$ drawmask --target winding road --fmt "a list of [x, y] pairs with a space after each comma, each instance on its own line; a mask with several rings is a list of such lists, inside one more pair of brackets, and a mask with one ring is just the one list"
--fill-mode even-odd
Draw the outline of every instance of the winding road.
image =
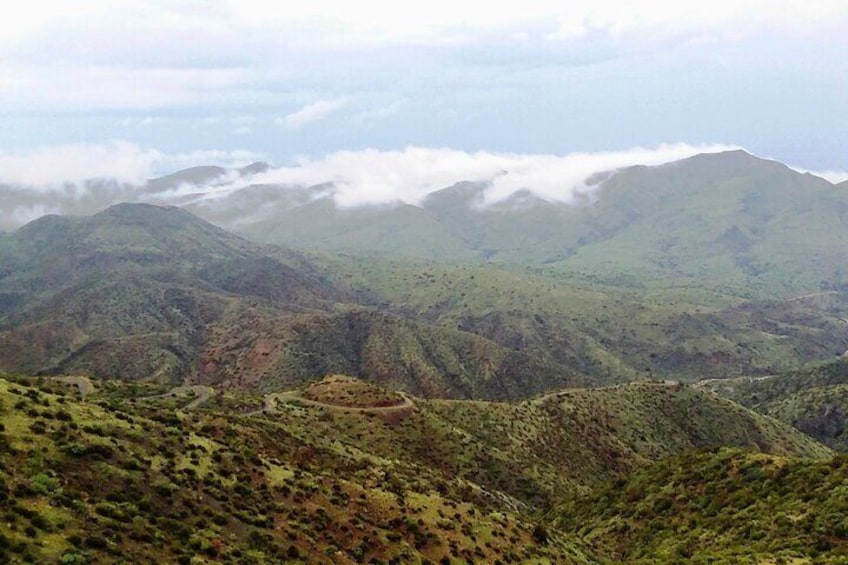
[[245, 414], [247, 416], [252, 416], [271, 413], [277, 410], [278, 402], [296, 402], [305, 405], [319, 407], [338, 411], [359, 412], [364, 412], [381, 414], [391, 413], [415, 407], [413, 400], [403, 393], [399, 393], [403, 399], [401, 403], [388, 406], [375, 406], [355, 407], [326, 403], [305, 398], [301, 396], [295, 391], [288, 391], [286, 392], [271, 393], [263, 396], [263, 406], [261, 409]]

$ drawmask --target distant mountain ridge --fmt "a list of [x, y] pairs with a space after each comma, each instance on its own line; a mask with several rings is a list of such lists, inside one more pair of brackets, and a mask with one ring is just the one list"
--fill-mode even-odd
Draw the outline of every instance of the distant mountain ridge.
[[[428, 195], [420, 204], [338, 209], [332, 198], [332, 186], [290, 187], [249, 183], [269, 167], [261, 162], [237, 171], [202, 166], [150, 181], [161, 199], [179, 199], [183, 209], [124, 203], [89, 218], [46, 216], [0, 238], [0, 331], [8, 369], [32, 373], [83, 370], [96, 374], [143, 375], [258, 387], [291, 385], [326, 372], [343, 372], [412, 388], [421, 395], [498, 398], [532, 394], [554, 386], [590, 382], [607, 384], [642, 378], [693, 380], [722, 376], [761, 375], [836, 356], [848, 348], [848, 282], [843, 265], [848, 264], [848, 201], [843, 187], [740, 151], [697, 156], [658, 167], [632, 167], [591, 179], [596, 191], [571, 205], [552, 202], [522, 190], [502, 202], [481, 207], [484, 184], [463, 182]], [[318, 252], [291, 252], [248, 241], [204, 222], [187, 209], [258, 240], [287, 242], [290, 246]], [[785, 298], [825, 292], [821, 300], [790, 302]], [[237, 190], [231, 180], [238, 177], [249, 186]], [[24, 355], [24, 344], [32, 344], [33, 355]]]
[[195, 167], [151, 180], [142, 186], [119, 185], [110, 181], [93, 181], [80, 192], [43, 192], [0, 187], [0, 203], [7, 214], [0, 218], [0, 227], [16, 227], [17, 219], [56, 209], [71, 213], [89, 213], [116, 201], [130, 200], [179, 205], [216, 224], [253, 240], [300, 248], [447, 261], [482, 261], [505, 265], [540, 267], [556, 272], [583, 273], [593, 280], [616, 286], [638, 286], [645, 280], [665, 280], [672, 284], [711, 284], [746, 292], [790, 294], [848, 282], [848, 274], [842, 266], [848, 262], [848, 194], [845, 183], [837, 184], [739, 150], [699, 155], [655, 167], [635, 166], [595, 175], [586, 181], [594, 188], [568, 205], [538, 197], [529, 186], [494, 204], [482, 205], [487, 184], [462, 182], [428, 194], [419, 205], [403, 204], [341, 208], [335, 205], [332, 182], [308, 187], [263, 183], [270, 166], [261, 162], [238, 169]]
[[[587, 273], [612, 285], [635, 284], [646, 278], [690, 283], [708, 280], [741, 288], [789, 293], [848, 281], [843, 265], [848, 259], [848, 191], [810, 174], [801, 174], [777, 162], [757, 158], [739, 150], [698, 156], [656, 167], [637, 166], [623, 169], [604, 179], [589, 197], [571, 204], [552, 202], [523, 191], [498, 204], [480, 206], [486, 185], [463, 183], [429, 194], [419, 206], [370, 207], [348, 210], [337, 209], [328, 195], [294, 208], [267, 202], [267, 209], [253, 223], [241, 221], [233, 228], [250, 238], [299, 247], [325, 248], [338, 251], [458, 261], [481, 260], [503, 264], [541, 266], [550, 270]], [[227, 219], [216, 214], [205, 200], [189, 208], [226, 226]], [[250, 188], [231, 195], [231, 199], [247, 198]]]

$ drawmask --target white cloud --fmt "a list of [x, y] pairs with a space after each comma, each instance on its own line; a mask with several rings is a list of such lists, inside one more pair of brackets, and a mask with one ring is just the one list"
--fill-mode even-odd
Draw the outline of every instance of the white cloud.
[[364, 125], [368, 123], [383, 120], [392, 116], [398, 113], [402, 106], [402, 102], [396, 102], [390, 105], [362, 111], [352, 116], [351, 121], [357, 125]]
[[824, 179], [834, 184], [837, 184], [843, 182], [848, 181], [848, 171], [829, 170], [821, 171], [815, 171], [792, 167], [790, 167], [801, 172], [809, 173], [813, 175]]
[[752, 33], [762, 29], [803, 30], [812, 27], [830, 27], [838, 31], [832, 19], [837, 16], [845, 16], [847, 8], [843, 0], [782, 1], [779, 6], [766, 0], [725, 0], [674, 2], [666, 0], [645, 0], [641, 2], [626, 0], [603, 0], [560, 2], [545, 0], [527, 0], [520, 3], [490, 3], [483, 10], [478, 3], [435, 0], [424, 3], [403, 3], [387, 4], [381, 0], [364, 0], [354, 3], [337, 0], [325, 0], [289, 5], [278, 11], [268, 10], [265, 0], [231, 0], [226, 3], [234, 19], [244, 25], [260, 29], [295, 23], [308, 26], [313, 43], [352, 46], [382, 44], [428, 44], [467, 43], [492, 32], [501, 32], [501, 37], [526, 37], [523, 33], [540, 23], [550, 23], [554, 39], [575, 39], [595, 30], [618, 36], [632, 32], [649, 31], [654, 34], [669, 35], [713, 28]]
[[242, 116], [237, 116], [230, 119], [230, 123], [234, 126], [239, 127], [246, 127], [251, 126], [257, 123], [258, 119], [254, 116], [250, 115], [240, 115]]
[[338, 99], [321, 100], [304, 106], [296, 111], [274, 121], [279, 125], [282, 125], [289, 129], [297, 129], [309, 123], [322, 120], [347, 105], [347, 100], [343, 98], [336, 98]]
[[44, 188], [68, 183], [77, 184], [89, 179], [98, 178], [113, 178], [121, 182], [133, 183], [144, 180], [155, 163], [163, 158], [163, 154], [153, 149], [144, 149], [134, 144], [123, 141], [117, 141], [102, 145], [78, 144], [40, 148], [25, 152], [8, 153], [0, 151], [0, 183]]
[[228, 167], [243, 166], [259, 159], [260, 155], [244, 150], [227, 151], [217, 150], [205, 150], [182, 153], [168, 154], [152, 148], [144, 148], [126, 141], [115, 141], [105, 144], [78, 144], [44, 147], [22, 152], [0, 152], [0, 184], [10, 184], [45, 191], [61, 189], [66, 185], [81, 185], [88, 179], [113, 179], [122, 183], [135, 184], [141, 183], [153, 176], [192, 166], [213, 164]]
[[11, 226], [17, 226], [25, 224], [40, 217], [50, 214], [61, 213], [61, 209], [56, 207], [44, 204], [35, 204], [30, 206], [23, 205], [14, 207], [8, 217], [0, 217], [0, 221]]
[[[487, 204], [498, 201], [521, 189], [527, 189], [543, 198], [563, 202], [571, 202], [577, 194], [591, 191], [584, 183], [586, 179], [594, 173], [635, 165], [657, 165], [702, 153], [736, 149], [736, 146], [671, 144], [652, 149], [638, 148], [618, 152], [576, 153], [563, 156], [481, 152], [472, 153], [443, 148], [409, 147], [401, 151], [384, 151], [373, 149], [358, 151], [339, 151], [318, 159], [299, 157], [293, 166], [275, 169], [250, 179], [257, 183], [308, 186], [330, 183], [334, 185], [334, 200], [341, 207], [400, 202], [416, 204], [433, 191], [464, 181], [490, 182], [486, 197]], [[221, 187], [221, 191], [231, 191], [238, 187]]]
[[167, 123], [168, 119], [160, 116], [144, 116], [142, 117], [127, 117], [121, 120], [121, 125], [127, 127], [149, 127]]

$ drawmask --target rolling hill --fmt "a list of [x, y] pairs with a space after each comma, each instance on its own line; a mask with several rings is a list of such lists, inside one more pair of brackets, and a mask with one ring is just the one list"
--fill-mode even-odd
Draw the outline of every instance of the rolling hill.
[[46, 216], [0, 239], [0, 305], [0, 368], [30, 374], [82, 373], [97, 376], [172, 382], [220, 383], [266, 390], [299, 383], [329, 372], [345, 372], [427, 396], [509, 398], [532, 395], [553, 387], [584, 382], [582, 374], [560, 364], [536, 360], [531, 352], [509, 349], [486, 338], [455, 329], [440, 328], [357, 304], [354, 295], [329, 281], [324, 272], [299, 253], [254, 244], [221, 230], [178, 208], [164, 208], [142, 204], [121, 204], [90, 217]]
[[693, 563], [843, 563], [848, 555], [848, 531], [845, 510], [848, 506], [848, 460], [843, 456], [824, 462], [803, 461], [726, 449], [707, 453], [694, 452], [670, 458], [638, 470], [591, 493], [568, 502], [555, 513], [554, 525], [575, 533], [595, 551], [599, 560], [620, 563], [686, 562]]
[[269, 390], [294, 386], [317, 375], [338, 372], [369, 378], [383, 385], [433, 397], [508, 399], [525, 398], [556, 387], [657, 378], [687, 380], [742, 375], [761, 375], [795, 368], [808, 361], [833, 358], [848, 348], [848, 296], [835, 290], [798, 299], [747, 301], [697, 289], [649, 291], [590, 284], [579, 278], [472, 265], [452, 265], [301, 253], [245, 241], [182, 210], [141, 204], [122, 204], [90, 217], [46, 216], [0, 239], [0, 369], [31, 374], [77, 373], [135, 379], [213, 384]]

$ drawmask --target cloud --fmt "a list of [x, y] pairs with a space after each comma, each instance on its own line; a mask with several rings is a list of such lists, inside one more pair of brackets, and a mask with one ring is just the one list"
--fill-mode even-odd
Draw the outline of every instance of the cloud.
[[278, 125], [282, 125], [289, 129], [297, 129], [309, 123], [322, 120], [347, 105], [347, 100], [342, 98], [327, 100], [320, 100], [311, 104], [304, 106], [297, 111], [275, 120]]
[[[526, 0], [520, 4], [492, 3], [482, 11], [477, 3], [436, 0], [424, 3], [397, 3], [388, 5], [380, 0], [362, 0], [352, 3], [341, 0], [321, 0], [271, 7], [263, 0], [207, 0], [203, 2], [172, 2], [132, 0], [79, 0], [70, 3], [53, 0], [33, 0], [16, 6], [15, 17], [0, 22], [0, 46], [25, 44], [31, 54], [38, 56], [34, 43], [49, 36], [66, 57], [98, 61], [113, 56], [125, 61], [206, 61], [208, 51], [220, 52], [220, 59], [229, 61], [245, 52], [230, 49], [234, 41], [255, 47], [254, 54], [270, 44], [285, 44], [299, 48], [353, 50], [376, 45], [423, 45], [467, 44], [495, 34], [500, 38], [545, 38], [545, 34], [534, 33], [543, 22], [550, 38], [572, 40], [597, 31], [618, 36], [633, 32], [671, 35], [718, 28], [740, 33], [755, 33], [761, 29], [800, 30], [815, 28], [839, 29], [838, 18], [846, 15], [844, 0], [815, 0], [784, 2], [777, 8], [765, 0], [720, 0], [672, 3], [665, 0], [604, 0], [561, 2]], [[85, 37], [91, 40], [74, 42], [67, 37]]]
[[253, 125], [257, 123], [259, 119], [254, 116], [250, 115], [239, 115], [241, 116], [236, 116], [230, 119], [231, 124], [236, 127], [248, 127]]
[[127, 117], [121, 120], [121, 125], [127, 127], [149, 127], [167, 123], [168, 119], [160, 116], [144, 116], [142, 117]]
[[800, 172], [809, 173], [813, 175], [824, 179], [834, 184], [836, 184], [848, 181], [848, 171], [827, 170], [823, 171], [816, 171], [798, 168], [794, 167], [790, 167]]
[[386, 119], [398, 113], [404, 103], [400, 102], [396, 102], [390, 105], [367, 110], [356, 113], [351, 119], [352, 122], [357, 125], [362, 125]]
[[75, 144], [40, 148], [25, 152], [9, 153], [0, 151], [0, 183], [44, 188], [66, 184], [79, 184], [89, 179], [100, 178], [108, 178], [129, 183], [138, 182], [145, 179], [154, 164], [165, 156], [155, 149], [144, 149], [134, 144], [123, 141], [115, 141], [107, 144]]
[[29, 206], [23, 205], [13, 207], [8, 218], [0, 217], [0, 224], [5, 228], [13, 228], [27, 223], [38, 218], [49, 214], [60, 213], [60, 208], [44, 204], [37, 204]]
[[89, 179], [113, 179], [120, 183], [139, 184], [156, 175], [192, 166], [213, 164], [228, 167], [238, 167], [259, 160], [260, 156], [253, 152], [245, 150], [224, 151], [220, 150], [202, 150], [182, 153], [168, 154], [153, 148], [145, 148], [126, 141], [114, 141], [104, 144], [75, 144], [45, 147], [19, 152], [0, 152], [0, 184], [12, 185], [43, 191], [63, 190], [66, 185], [82, 185]]
[[[374, 149], [335, 152], [321, 158], [299, 157], [292, 166], [275, 169], [249, 179], [252, 183], [309, 186], [332, 183], [335, 202], [340, 208], [401, 202], [417, 204], [428, 194], [462, 181], [489, 183], [485, 203], [500, 201], [519, 190], [526, 189], [545, 199], [569, 203], [578, 195], [593, 190], [584, 183], [592, 174], [634, 165], [657, 165], [684, 158], [700, 153], [725, 151], [739, 147], [726, 145], [704, 145], [670, 144], [651, 149], [635, 148], [623, 151], [590, 153], [575, 153], [562, 156], [512, 153], [468, 152], [444, 148], [409, 147], [400, 151], [385, 151]], [[235, 187], [220, 187], [221, 191], [232, 191]]]

